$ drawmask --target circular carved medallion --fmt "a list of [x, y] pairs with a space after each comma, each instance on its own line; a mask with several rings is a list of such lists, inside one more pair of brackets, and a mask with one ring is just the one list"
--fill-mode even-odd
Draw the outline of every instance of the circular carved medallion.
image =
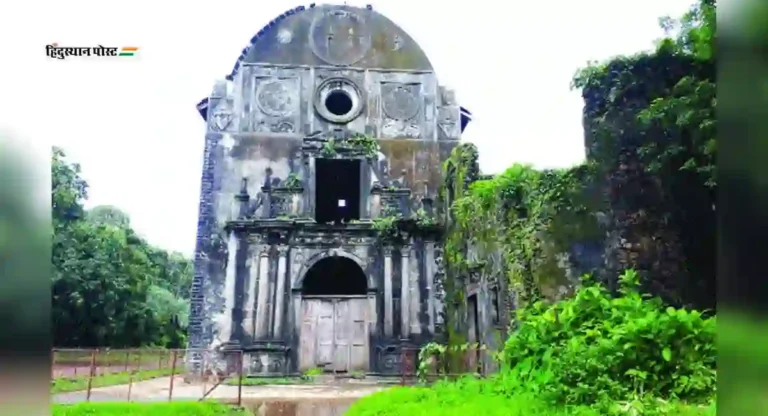
[[309, 38], [310, 48], [318, 58], [332, 65], [351, 65], [362, 59], [371, 48], [371, 34], [363, 19], [355, 13], [343, 10], [335, 10], [318, 15], [311, 24]]
[[416, 116], [420, 108], [420, 104], [417, 95], [419, 93], [404, 85], [396, 85], [386, 87], [383, 92], [382, 107], [387, 116], [397, 120], [409, 120]]
[[258, 85], [256, 93], [256, 103], [260, 110], [265, 114], [272, 116], [285, 116], [290, 115], [293, 111], [294, 104], [290, 92], [282, 82], [278, 80], [264, 82]]

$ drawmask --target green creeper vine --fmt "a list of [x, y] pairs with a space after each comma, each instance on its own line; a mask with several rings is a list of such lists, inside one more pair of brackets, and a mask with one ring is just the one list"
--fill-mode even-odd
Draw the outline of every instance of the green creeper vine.
[[335, 140], [332, 138], [326, 141], [323, 145], [320, 151], [320, 155], [327, 158], [331, 158], [336, 156], [337, 152], [335, 144]]
[[[459, 315], [464, 306], [463, 279], [475, 270], [487, 276], [501, 268], [511, 288], [516, 293], [519, 306], [534, 302], [554, 291], [555, 286], [566, 284], [565, 273], [558, 264], [557, 255], [567, 250], [575, 242], [600, 236], [585, 185], [593, 180], [593, 168], [589, 164], [565, 170], [536, 170], [528, 166], [514, 165], [501, 174], [487, 179], [480, 179], [475, 148], [470, 143], [456, 147], [445, 165], [446, 176], [440, 199], [446, 206], [447, 233], [445, 240], [447, 306]], [[500, 253], [502, 265], [487, 261], [495, 253]], [[470, 261], [469, 250], [475, 251], [475, 260]]]
[[340, 154], [345, 153], [362, 156], [366, 158], [375, 158], [379, 151], [379, 144], [375, 139], [359, 134], [352, 137], [340, 140], [336, 140], [332, 138], [328, 139], [323, 145], [320, 151], [321, 156], [328, 158], [332, 158]]
[[420, 382], [426, 382], [430, 376], [445, 377], [452, 373], [456, 373], [454, 364], [458, 362], [464, 364], [467, 352], [475, 350], [483, 351], [487, 350], [487, 346], [479, 343], [465, 343], [449, 345], [445, 345], [435, 342], [431, 342], [426, 344], [420, 349], [418, 357], [418, 365], [416, 375]]
[[364, 156], [368, 158], [372, 158], [377, 156], [379, 151], [379, 145], [377, 141], [373, 138], [362, 135], [357, 135], [345, 140], [343, 143], [344, 146], [354, 149], [360, 153]]
[[398, 214], [393, 215], [386, 215], [373, 220], [373, 227], [377, 232], [381, 240], [390, 241], [399, 239], [400, 235], [399, 221], [403, 218]]
[[433, 216], [428, 215], [426, 211], [422, 208], [418, 210], [414, 215], [414, 219], [416, 223], [419, 227], [433, 227], [438, 225], [439, 223], [438, 219]]
[[301, 182], [297, 174], [295, 173], [290, 173], [282, 185], [282, 187], [289, 188], [300, 188], [301, 186]]

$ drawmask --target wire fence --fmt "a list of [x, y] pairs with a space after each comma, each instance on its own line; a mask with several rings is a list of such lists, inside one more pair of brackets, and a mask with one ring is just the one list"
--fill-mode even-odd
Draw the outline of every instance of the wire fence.
[[[241, 405], [243, 398], [243, 388], [253, 385], [270, 385], [270, 379], [261, 378], [258, 383], [250, 383], [244, 371], [246, 354], [242, 351], [228, 351], [222, 366], [220, 351], [188, 349], [52, 349], [52, 394], [62, 397], [63, 402], [95, 401], [186, 400], [215, 399]], [[402, 346], [400, 350], [396, 372], [387, 376], [370, 373], [373, 377], [392, 379], [393, 375], [403, 386], [420, 382], [430, 383], [440, 379], [461, 377], [469, 374], [481, 377], [485, 376], [485, 354], [477, 348], [450, 354], [428, 357], [423, 366], [419, 361], [419, 348]], [[195, 354], [201, 363], [196, 373], [190, 373], [185, 364], [188, 354]], [[296, 383], [307, 384], [313, 377], [301, 377]], [[286, 384], [291, 381], [284, 378], [278, 384]], [[344, 378], [345, 374], [329, 374], [333, 376]]]
[[[226, 382], [229, 388], [236, 387], [238, 392], [229, 392], [230, 399], [240, 405], [243, 376], [243, 353], [239, 351], [228, 352], [228, 365], [224, 368], [212, 367], [212, 357], [219, 352], [209, 350], [175, 349], [52, 349], [51, 394], [63, 396], [62, 401], [129, 401], [150, 399], [155, 400], [166, 398], [170, 401], [176, 399], [195, 399], [202, 400], [208, 397], [214, 389]], [[185, 366], [187, 354], [198, 354], [202, 362], [198, 373], [189, 374]]]

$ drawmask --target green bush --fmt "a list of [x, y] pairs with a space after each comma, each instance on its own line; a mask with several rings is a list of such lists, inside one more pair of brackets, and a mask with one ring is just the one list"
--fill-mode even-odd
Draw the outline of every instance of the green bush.
[[596, 416], [613, 415], [654, 416], [660, 415], [675, 416], [712, 416], [716, 415], [714, 406], [700, 407], [647, 399], [624, 402], [614, 402], [612, 407], [606, 408], [587, 406], [555, 406], [543, 400], [535, 393], [520, 391], [518, 381], [514, 380], [508, 374], [483, 381], [469, 377], [454, 382], [442, 381], [431, 387], [395, 387], [364, 397], [351, 406], [345, 416], [524, 416]]
[[520, 327], [508, 340], [503, 350], [503, 360], [515, 380], [561, 404], [591, 404], [630, 400], [639, 397], [662, 397], [696, 402], [710, 399], [715, 393], [715, 317], [707, 318], [697, 311], [664, 307], [659, 299], [646, 297], [638, 292], [638, 274], [629, 269], [620, 278], [620, 295], [613, 298], [603, 286], [586, 278], [573, 298], [549, 305], [537, 303], [519, 313]]
[[659, 299], [638, 293], [639, 280], [636, 272], [628, 270], [621, 276], [619, 294], [613, 297], [602, 285], [585, 278], [573, 297], [553, 304], [535, 303], [520, 311], [518, 318], [520, 325], [501, 350], [502, 371], [486, 380], [467, 377], [454, 382], [442, 381], [430, 387], [394, 388], [363, 398], [349, 409], [348, 416], [466, 415], [587, 416], [593, 415], [694, 416], [715, 416], [715, 317], [707, 318], [699, 312], [665, 307]]

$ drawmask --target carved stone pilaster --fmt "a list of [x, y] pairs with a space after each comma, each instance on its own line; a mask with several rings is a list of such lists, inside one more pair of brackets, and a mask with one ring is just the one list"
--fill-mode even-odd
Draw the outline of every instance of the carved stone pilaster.
[[240, 243], [237, 233], [232, 230], [229, 234], [227, 246], [227, 257], [226, 264], [224, 285], [222, 294], [224, 302], [223, 309], [224, 314], [229, 316], [228, 323], [219, 328], [218, 338], [221, 343], [227, 343], [232, 341], [234, 333], [234, 327], [236, 324], [232, 320], [234, 313], [236, 294], [236, 277], [237, 266], [236, 258]]
[[258, 285], [255, 326], [255, 331], [256, 338], [261, 339], [266, 338], [269, 332], [268, 322], [269, 312], [268, 308], [269, 268], [269, 246], [264, 245], [259, 249]]
[[406, 245], [401, 248], [401, 289], [400, 306], [401, 318], [401, 338], [408, 338], [410, 331], [410, 309], [409, 294], [410, 296], [409, 271], [410, 246]]
[[427, 303], [427, 311], [429, 334], [435, 334], [435, 307], [434, 274], [435, 266], [434, 262], [435, 250], [435, 245], [434, 241], [426, 240], [425, 243], [425, 257], [424, 261], [425, 267], [425, 275], [424, 277], [426, 285]]
[[273, 338], [280, 338], [282, 335], [281, 329], [284, 318], [284, 304], [286, 295], [285, 290], [287, 263], [287, 257], [290, 246], [282, 245], [277, 246], [278, 254], [278, 269], [276, 279], [275, 308], [273, 334]]
[[246, 268], [248, 272], [246, 288], [245, 303], [243, 309], [243, 320], [241, 324], [242, 328], [249, 337], [253, 338], [254, 334], [256, 298], [259, 264], [259, 251], [260, 236], [252, 236], [249, 240], [249, 247], [246, 262]]
[[392, 267], [392, 252], [393, 248], [388, 246], [383, 247], [384, 257], [384, 332], [386, 337], [391, 337], [393, 334], [393, 296]]

